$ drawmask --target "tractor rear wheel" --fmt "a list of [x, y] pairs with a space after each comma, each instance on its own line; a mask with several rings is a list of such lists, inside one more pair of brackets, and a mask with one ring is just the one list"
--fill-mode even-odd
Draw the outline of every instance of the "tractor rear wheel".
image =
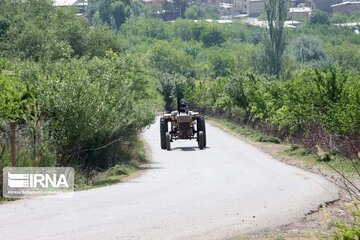
[[204, 147], [206, 147], [206, 134], [205, 119], [203, 116], [199, 116], [197, 119], [197, 128], [198, 134], [201, 130], [203, 132], [204, 138]]
[[161, 145], [161, 149], [166, 149], [166, 134], [168, 131], [168, 125], [167, 121], [162, 118], [160, 120], [160, 135]]
[[205, 132], [201, 131], [199, 132], [198, 133], [198, 146], [201, 150], [202, 149], [205, 147], [205, 141], [204, 143], [205, 137], [204, 133]]
[[166, 148], [168, 151], [171, 150], [171, 145], [170, 144], [171, 140], [171, 136], [169, 132], [167, 132], [166, 135]]

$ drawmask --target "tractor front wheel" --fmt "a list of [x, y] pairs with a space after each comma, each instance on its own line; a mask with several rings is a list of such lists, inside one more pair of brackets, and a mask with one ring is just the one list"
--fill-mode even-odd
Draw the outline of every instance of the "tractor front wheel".
[[166, 134], [168, 131], [168, 125], [167, 121], [162, 118], [160, 120], [160, 137], [161, 145], [161, 149], [166, 149]]
[[167, 132], [166, 135], [166, 148], [169, 152], [171, 149], [171, 145], [170, 144], [171, 140], [171, 136], [169, 132]]
[[203, 132], [204, 138], [204, 147], [206, 147], [206, 134], [205, 119], [203, 116], [199, 116], [197, 119], [197, 128], [198, 134], [201, 130]]
[[199, 131], [201, 132], [198, 132], [198, 146], [201, 150], [202, 149], [205, 147], [205, 136], [203, 131]]

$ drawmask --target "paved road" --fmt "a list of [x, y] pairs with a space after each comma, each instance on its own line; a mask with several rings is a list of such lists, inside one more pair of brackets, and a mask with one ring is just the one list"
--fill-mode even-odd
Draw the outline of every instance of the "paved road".
[[207, 125], [208, 148], [201, 150], [196, 149], [196, 141], [181, 141], [174, 143], [172, 152], [161, 150], [159, 146], [159, 131], [158, 122], [145, 131], [144, 136], [152, 151], [150, 169], [141, 176], [128, 182], [93, 190], [77, 192], [73, 199], [41, 199], [23, 200], [0, 206], [0, 239], [32, 239], [36, 240], [65, 239], [104, 240], [119, 239], [226, 239], [238, 234], [277, 226], [295, 221], [325, 202], [338, 198], [336, 188], [321, 177], [281, 163], [250, 145], [245, 143], [215, 127]]

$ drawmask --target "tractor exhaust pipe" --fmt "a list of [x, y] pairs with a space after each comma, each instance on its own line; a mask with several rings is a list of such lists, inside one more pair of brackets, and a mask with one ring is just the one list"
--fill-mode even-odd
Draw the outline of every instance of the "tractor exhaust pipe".
[[180, 99], [181, 98], [177, 97], [177, 110], [179, 114], [180, 112]]

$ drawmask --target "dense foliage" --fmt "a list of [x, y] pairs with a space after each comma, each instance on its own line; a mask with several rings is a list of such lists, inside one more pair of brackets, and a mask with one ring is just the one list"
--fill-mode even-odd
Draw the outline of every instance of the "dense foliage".
[[[120, 149], [144, 127], [153, 121], [154, 115], [153, 86], [155, 86], [152, 76], [146, 73], [142, 62], [134, 56], [121, 52], [116, 35], [104, 25], [92, 29], [84, 18], [75, 15], [75, 9], [54, 8], [50, 2], [34, 0], [16, 4], [0, 2], [1, 32], [0, 52], [2, 56], [0, 60], [0, 137], [7, 133], [8, 121], [13, 120], [25, 127], [31, 135], [31, 150], [21, 148], [18, 156], [20, 165], [31, 166], [39, 165], [44, 166], [58, 165], [79, 167], [89, 169], [96, 167], [106, 168], [115, 164], [122, 159]], [[0, 148], [1, 167], [8, 165], [8, 144], [2, 144]]]
[[[20, 4], [0, 3], [0, 51], [3, 61], [1, 65], [0, 87], [9, 91], [1, 91], [0, 121], [16, 120], [32, 125], [41, 124], [49, 151], [56, 156], [57, 161], [62, 164], [99, 165], [94, 159], [104, 156], [104, 164], [111, 164], [111, 154], [104, 152], [106, 148], [96, 151], [90, 151], [127, 136], [137, 134], [153, 117], [152, 106], [163, 99], [167, 111], [175, 107], [176, 97], [185, 97], [191, 106], [208, 113], [221, 115], [289, 140], [300, 142], [313, 147], [318, 144], [326, 148], [339, 147], [343, 153], [353, 154], [339, 142], [346, 138], [358, 140], [360, 125], [359, 75], [360, 63], [360, 36], [350, 29], [329, 24], [348, 20], [335, 15], [328, 23], [322, 13], [315, 12], [311, 19], [298, 28], [285, 30], [278, 34], [278, 25], [283, 26], [284, 14], [274, 12], [274, 35], [264, 29], [248, 26], [239, 20], [229, 24], [181, 19], [168, 23], [158, 18], [150, 18], [158, 6], [144, 6], [134, 1], [91, 1], [89, 8], [90, 21], [75, 15], [74, 9], [55, 8], [47, 1], [28, 0]], [[205, 13], [196, 6], [189, 6], [185, 1], [175, 1], [168, 7], [177, 17], [204, 18], [213, 11]], [[355, 13], [350, 19], [358, 18]]]
[[83, 166], [95, 166], [106, 167], [116, 160], [105, 154], [107, 150], [101, 148], [114, 141], [126, 141], [128, 137], [138, 133], [140, 129], [150, 123], [153, 118], [152, 106], [148, 101], [149, 94], [147, 90], [148, 81], [137, 64], [127, 56], [119, 56], [115, 53], [109, 52], [106, 58], [95, 58], [91, 60], [79, 59], [73, 59], [67, 62], [57, 63], [47, 66], [45, 72], [36, 66], [29, 66], [20, 73], [24, 81], [32, 81], [35, 87], [35, 92], [43, 120], [46, 125], [45, 129], [47, 140], [50, 146], [54, 147], [58, 161], [62, 165], [74, 164], [76, 160]]
[[[132, 149], [131, 142], [142, 129], [153, 121], [155, 110], [172, 111], [175, 107], [177, 98], [185, 97], [191, 107], [202, 112], [228, 118], [235, 122], [249, 126], [292, 142], [300, 143], [314, 150], [318, 147], [328, 150], [332, 149], [352, 157], [360, 152], [360, 34], [355, 34], [353, 30], [332, 24], [360, 20], [360, 13], [354, 13], [348, 16], [334, 15], [330, 18], [325, 12], [314, 11], [309, 19], [296, 29], [285, 29], [286, 11], [285, 0], [269, 1], [264, 18], [272, 22], [267, 30], [246, 25], [241, 20], [228, 24], [193, 20], [219, 17], [219, 10], [212, 5], [203, 6], [184, 0], [167, 1], [163, 4], [144, 5], [141, 1], [117, 0], [90, 0], [86, 18], [76, 15], [77, 10], [72, 8], [55, 8], [50, 0], [24, 0], [20, 1], [0, 1], [0, 141], [0, 167], [10, 165], [8, 138], [8, 122], [14, 121], [27, 128], [30, 136], [27, 148], [18, 152], [19, 166], [72, 166], [87, 170], [108, 168], [125, 159], [122, 149]], [[338, 224], [336, 238], [341, 240], [359, 238], [359, 212], [356, 211], [353, 225]], [[168, 22], [177, 18], [187, 18], [192, 20], [179, 19]]]
[[[359, 66], [358, 56], [360, 52], [359, 37], [350, 29], [326, 24], [304, 25], [300, 28], [287, 30], [287, 38], [281, 62], [282, 66], [278, 77], [268, 75], [269, 71], [268, 61], [264, 58], [265, 45], [263, 39], [265, 32], [260, 29], [249, 27], [240, 22], [227, 25], [214, 23], [178, 20], [170, 24], [164, 24], [159, 20], [151, 20], [135, 19], [124, 24], [117, 35], [123, 37], [122, 46], [126, 51], [146, 57], [149, 68], [160, 81], [158, 87], [166, 103], [166, 110], [170, 109], [171, 104], [175, 105], [174, 99], [180, 94], [174, 86], [181, 86], [181, 96], [185, 96], [191, 105], [212, 114], [219, 114], [279, 136], [315, 148], [317, 144], [324, 148], [338, 148], [349, 156], [355, 154], [348, 144], [344, 144], [343, 140], [349, 138], [355, 145], [359, 136]], [[159, 76], [158, 73], [167, 73]]]

